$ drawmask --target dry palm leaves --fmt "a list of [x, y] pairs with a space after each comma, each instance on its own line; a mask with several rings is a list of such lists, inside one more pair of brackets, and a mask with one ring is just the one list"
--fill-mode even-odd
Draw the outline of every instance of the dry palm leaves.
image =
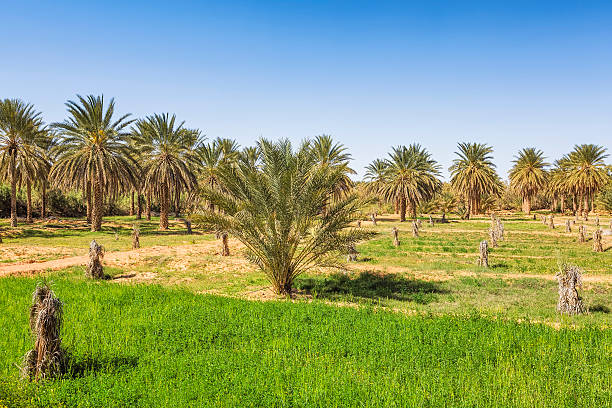
[[577, 291], [577, 287], [581, 287], [582, 283], [581, 271], [577, 266], [565, 264], [560, 264], [559, 271], [556, 275], [559, 284], [558, 288], [559, 298], [557, 307], [557, 311], [563, 314], [573, 315], [585, 313], [586, 309]]
[[24, 358], [21, 371], [24, 378], [37, 379], [55, 376], [63, 373], [66, 367], [66, 353], [61, 347], [61, 339], [60, 334], [62, 323], [62, 304], [47, 284], [39, 284], [34, 291], [30, 311], [30, 328], [35, 341], [34, 349], [27, 352]]

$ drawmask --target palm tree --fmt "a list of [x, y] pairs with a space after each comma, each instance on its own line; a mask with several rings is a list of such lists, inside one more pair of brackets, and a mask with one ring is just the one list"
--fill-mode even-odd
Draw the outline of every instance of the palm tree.
[[589, 212], [589, 203], [592, 208], [595, 195], [600, 191], [607, 181], [607, 175], [605, 163], [604, 161], [608, 156], [604, 147], [592, 144], [584, 144], [575, 146], [573, 151], [567, 157], [567, 183], [578, 193], [580, 209]]
[[523, 201], [522, 208], [525, 213], [529, 216], [531, 209], [531, 202], [540, 189], [545, 186], [547, 179], [547, 175], [546, 168], [549, 164], [544, 161], [543, 152], [534, 148], [526, 148], [521, 150], [515, 158], [514, 165], [509, 173], [511, 187], [521, 195]]
[[61, 141], [57, 147], [58, 159], [51, 170], [50, 178], [55, 185], [67, 188], [78, 188], [87, 192], [89, 212], [91, 210], [91, 231], [100, 231], [103, 216], [104, 196], [115, 197], [118, 193], [130, 191], [135, 184], [135, 169], [137, 165], [131, 155], [128, 142], [129, 134], [126, 130], [133, 121], [128, 119], [129, 113], [114, 119], [115, 105], [113, 98], [105, 108], [104, 97], [91, 95], [84, 97], [77, 95], [78, 101], [68, 101], [66, 105], [69, 117], [64, 122], [55, 123], [51, 126], [60, 133]]
[[[243, 164], [252, 165], [254, 166], [257, 161], [255, 158], [255, 152], [250, 152], [251, 158], [245, 157], [245, 153], [239, 155], [237, 143], [229, 139], [224, 139], [216, 138], [213, 143], [201, 144], [196, 150], [200, 171], [199, 177], [200, 185], [215, 190], [222, 190], [221, 179], [220, 174], [228, 168], [236, 166], [236, 160], [240, 160]], [[208, 201], [208, 209], [214, 211], [214, 203]]]
[[184, 122], [177, 123], [175, 115], [163, 114], [155, 114], [137, 122], [136, 127], [132, 133], [135, 145], [139, 146], [140, 152], [144, 158], [143, 169], [143, 182], [146, 189], [158, 197], [160, 204], [160, 222], [159, 226], [161, 230], [168, 230], [168, 218], [172, 191], [177, 192], [182, 189], [187, 190], [194, 188], [197, 184], [197, 180], [193, 170], [197, 163], [192, 148], [194, 144], [195, 131], [184, 128]]
[[[44, 158], [44, 153], [38, 144], [42, 136], [42, 121], [40, 112], [35, 111], [34, 106], [17, 99], [5, 99], [0, 102], [0, 166], [8, 176], [11, 186], [11, 226], [17, 227], [17, 209], [16, 205], [17, 187], [20, 176], [22, 180], [31, 180], [36, 172], [36, 168]], [[31, 209], [27, 219], [31, 220]]]
[[442, 212], [442, 222], [446, 222], [446, 214], [453, 212], [457, 206], [457, 200], [450, 186], [446, 182], [442, 188], [440, 193], [436, 196], [434, 204], [438, 211]]
[[349, 192], [354, 185], [348, 174], [356, 174], [355, 171], [348, 166], [349, 162], [352, 158], [345, 146], [339, 143], [335, 143], [330, 135], [318, 135], [313, 141], [311, 147], [316, 163], [320, 166], [324, 167], [337, 168], [341, 169], [344, 175], [333, 188], [333, 198], [336, 199]]
[[453, 165], [448, 169], [451, 173], [451, 184], [455, 190], [465, 197], [467, 206], [467, 216], [474, 215], [478, 213], [480, 209], [480, 204], [483, 196], [487, 194], [492, 195], [498, 195], [502, 187], [502, 184], [495, 170], [495, 166], [492, 161], [492, 155], [493, 149], [485, 144], [475, 143], [459, 143], [458, 147], [459, 151], [455, 153], [459, 157], [453, 161]]
[[338, 264], [338, 254], [345, 253], [358, 241], [369, 235], [362, 230], [348, 229], [358, 212], [360, 204], [355, 193], [349, 193], [344, 197], [332, 202], [330, 195], [332, 188], [343, 176], [343, 169], [318, 166], [307, 142], [294, 152], [289, 141], [271, 142], [262, 139], [258, 144], [262, 156], [260, 169], [240, 163], [235, 168], [228, 168], [219, 174], [223, 191], [205, 186], [203, 193], [206, 200], [215, 204], [221, 211], [204, 210], [198, 222], [203, 225], [234, 236], [246, 246], [250, 258], [266, 275], [277, 293], [286, 295], [291, 292], [294, 280], [301, 273], [315, 267]]
[[430, 200], [441, 187], [439, 166], [427, 151], [418, 144], [412, 144], [407, 148], [403, 146], [394, 147], [387, 160], [387, 167], [385, 171], [385, 180], [381, 191], [386, 200], [399, 203], [400, 221], [405, 221], [407, 209], [416, 220], [417, 206], [424, 201]]

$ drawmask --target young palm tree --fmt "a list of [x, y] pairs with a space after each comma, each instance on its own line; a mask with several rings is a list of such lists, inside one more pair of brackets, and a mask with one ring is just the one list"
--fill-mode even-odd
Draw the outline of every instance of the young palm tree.
[[228, 168], [219, 174], [224, 190], [205, 187], [203, 193], [206, 200], [215, 204], [221, 211], [205, 210], [199, 220], [202, 225], [227, 233], [241, 241], [248, 249], [250, 258], [267, 276], [276, 292], [280, 294], [290, 294], [295, 277], [314, 267], [337, 264], [339, 253], [345, 253], [358, 241], [369, 235], [362, 230], [349, 229], [350, 224], [357, 215], [360, 204], [354, 192], [332, 202], [330, 195], [331, 188], [343, 177], [342, 169], [317, 166], [310, 147], [306, 142], [295, 153], [289, 141], [271, 142], [262, 139], [258, 144], [261, 154], [260, 170], [240, 163], [233, 168]]
[[404, 146], [394, 147], [387, 160], [387, 167], [385, 171], [385, 180], [381, 192], [387, 200], [399, 203], [400, 221], [405, 221], [407, 209], [416, 220], [417, 206], [422, 202], [432, 199], [434, 195], [441, 187], [439, 166], [427, 151], [418, 144], [412, 144], [408, 148]]
[[459, 151], [455, 154], [459, 157], [453, 161], [453, 165], [448, 169], [451, 173], [451, 184], [455, 190], [465, 197], [467, 206], [467, 215], [474, 215], [478, 213], [480, 209], [480, 204], [483, 196], [487, 194], [492, 195], [498, 195], [502, 187], [502, 183], [496, 173], [491, 154], [493, 151], [491, 147], [485, 144], [473, 143], [459, 143], [458, 147]]
[[140, 152], [144, 158], [143, 169], [143, 181], [145, 189], [149, 190], [159, 198], [160, 206], [160, 230], [167, 230], [169, 225], [168, 220], [172, 191], [189, 190], [196, 186], [197, 180], [194, 171], [196, 164], [195, 155], [192, 149], [194, 142], [194, 131], [184, 128], [184, 122], [176, 123], [176, 115], [156, 114], [138, 122], [133, 132], [134, 145], [139, 146]]
[[440, 193], [435, 198], [434, 204], [438, 211], [442, 212], [442, 222], [446, 222], [446, 214], [453, 212], [457, 206], [457, 200], [455, 196], [452, 191], [451, 187], [445, 183]]
[[84, 97], [77, 95], [78, 101], [68, 101], [66, 104], [69, 117], [63, 122], [51, 125], [59, 133], [61, 140], [57, 147], [58, 159], [51, 170], [50, 178], [55, 185], [66, 188], [79, 188], [88, 193], [91, 191], [91, 231], [100, 231], [103, 216], [104, 196], [115, 197], [118, 193], [130, 191], [135, 184], [135, 169], [137, 165], [131, 156], [129, 148], [127, 127], [134, 121], [128, 120], [129, 114], [114, 119], [115, 105], [113, 98], [105, 108], [104, 97], [91, 95]]
[[531, 209], [531, 201], [539, 191], [545, 186], [547, 179], [547, 173], [546, 168], [549, 164], [544, 161], [543, 152], [534, 148], [526, 148], [521, 150], [515, 158], [514, 165], [509, 173], [511, 187], [521, 195], [523, 201], [522, 208], [525, 213], [529, 216]]
[[[221, 139], [217, 138], [213, 143], [201, 144], [196, 150], [199, 166], [199, 183], [204, 187], [216, 190], [222, 190], [221, 178], [220, 177], [221, 173], [227, 169], [236, 165], [236, 160], [239, 159], [243, 164], [254, 165], [256, 161], [252, 162], [251, 159], [245, 158], [243, 154], [238, 154], [236, 142], [226, 139]], [[214, 203], [208, 202], [208, 208], [214, 211]]]
[[[35, 177], [36, 169], [44, 159], [44, 152], [39, 145], [43, 137], [41, 114], [35, 110], [33, 106], [17, 99], [5, 99], [0, 102], [0, 167], [5, 175], [7, 173], [11, 186], [11, 226], [17, 227], [17, 209], [16, 205], [17, 185], [20, 177], [24, 180], [30, 180]], [[31, 209], [27, 218], [31, 219]]]
[[245, 165], [255, 168], [257, 167], [260, 160], [260, 154], [256, 146], [249, 146], [251, 147], [246, 147], [242, 149], [239, 156], [239, 160]]
[[605, 163], [604, 161], [608, 156], [604, 147], [592, 144], [575, 145], [574, 150], [567, 156], [567, 183], [578, 193], [580, 207], [585, 211], [589, 212], [589, 203], [592, 209], [593, 200], [595, 196], [607, 182], [607, 175]]

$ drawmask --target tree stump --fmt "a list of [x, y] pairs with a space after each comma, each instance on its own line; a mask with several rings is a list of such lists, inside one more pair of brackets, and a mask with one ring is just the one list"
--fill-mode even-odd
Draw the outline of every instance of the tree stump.
[[351, 244], [348, 250], [347, 258], [347, 262], [356, 262], [357, 260], [357, 256], [359, 253], [356, 249], [354, 245]]
[[429, 215], [429, 223], [432, 228], [434, 225], [434, 221], [431, 215]]
[[222, 243], [222, 247], [221, 256], [229, 256], [230, 254], [230, 252], [228, 244], [228, 234], [225, 232], [221, 232], [220, 235]]
[[603, 252], [602, 239], [602, 232], [598, 227], [593, 233], [593, 251], [596, 252]]
[[417, 223], [413, 221], [412, 224], [412, 231], [413, 237], [419, 237], [419, 230], [418, 225]]
[[192, 225], [191, 221], [187, 219], [183, 219], [183, 221], [185, 225], [187, 232], [188, 235], [191, 235], [192, 233]]
[[376, 226], [377, 224], [376, 216], [375, 213], [372, 213], [371, 216], [371, 220], [373, 225]]
[[586, 242], [586, 236], [585, 238], [586, 230], [586, 229], [584, 225], [580, 225], [579, 228], [579, 242], [582, 243]]
[[571, 226], [569, 218], [567, 221], [566, 219], [565, 228], [565, 232], [567, 233], [571, 233]]
[[357, 228], [361, 228], [361, 220], [358, 220], [357, 223]]
[[544, 215], [541, 216], [541, 220], [543, 224], [543, 225], [547, 225], [547, 217]]
[[497, 231], [493, 228], [491, 228], [487, 231], [489, 232], [489, 236], [491, 243], [491, 247], [494, 248], [498, 246], [497, 241]]
[[480, 243], [479, 248], [479, 256], [478, 265], [482, 267], [488, 268], [489, 264], [488, 263], [488, 244], [486, 240], [485, 240]]
[[400, 243], [398, 235], [398, 230], [395, 226], [392, 230], [393, 240], [393, 244], [396, 248], [397, 247], [401, 244]]
[[421, 219], [417, 219], [416, 222], [417, 222], [417, 226], [420, 230], [422, 227], [422, 221]]
[[551, 214], [549, 217], [549, 219], [548, 224], [549, 228], [553, 229], [555, 228], [554, 223], [554, 216]]
[[582, 285], [581, 272], [579, 268], [575, 266], [563, 264], [560, 269], [556, 276], [558, 280], [558, 290], [559, 298], [557, 307], [557, 311], [563, 314], [574, 315], [586, 312], [585, 308], [577, 290]]
[[100, 260], [104, 257], [104, 248], [98, 244], [95, 240], [92, 240], [90, 244], [89, 253], [89, 258], [86, 269], [86, 276], [92, 278], [96, 279], [100, 279], [104, 277], [103, 268]]
[[132, 249], [138, 249], [140, 248], [139, 237], [139, 227], [136, 225], [133, 226], [132, 237]]
[[61, 330], [63, 315], [61, 302], [55, 295], [48, 285], [37, 285], [33, 294], [29, 321], [31, 333], [35, 339], [34, 349], [28, 351], [24, 357], [21, 372], [23, 377], [36, 380], [54, 376], [64, 373], [66, 366], [66, 353], [61, 347]]
[[596, 216], [595, 222], [595, 226], [598, 227], [600, 226], [600, 221], [599, 216]]

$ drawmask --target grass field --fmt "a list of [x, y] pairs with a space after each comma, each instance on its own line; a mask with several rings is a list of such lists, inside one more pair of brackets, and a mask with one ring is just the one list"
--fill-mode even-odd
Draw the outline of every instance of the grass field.
[[[607, 406], [612, 399], [612, 241], [606, 237], [603, 253], [593, 253], [590, 243], [577, 243], [577, 225], [571, 234], [564, 233], [564, 218], [557, 217], [555, 230], [520, 215], [504, 216], [506, 239], [491, 250], [488, 270], [476, 266], [478, 242], [487, 238], [488, 218], [429, 225], [424, 219], [419, 238], [412, 238], [409, 223], [399, 223], [395, 216], [381, 216], [376, 227], [365, 221], [362, 226], [378, 234], [358, 246], [359, 260], [340, 270], [315, 270], [297, 279], [295, 296], [290, 300], [273, 295], [264, 276], [245, 260], [242, 246], [231, 240], [231, 257], [219, 256], [219, 241], [211, 234], [200, 232], [187, 236], [181, 222], [174, 221], [170, 232], [159, 233], [156, 220], [140, 223], [142, 250], [130, 252], [133, 217], [106, 217], [104, 231], [91, 234], [82, 220], [41, 223], [11, 229], [1, 220], [0, 275], [4, 266], [22, 265], [26, 275], [0, 277], [0, 306], [5, 312], [0, 319], [0, 406], [488, 406]], [[63, 378], [38, 385], [19, 382], [16, 364], [31, 345], [27, 323], [27, 308], [34, 285], [42, 279], [52, 280], [56, 293], [65, 303], [64, 343], [71, 354], [71, 371]], [[556, 314], [557, 286], [554, 277], [559, 259], [577, 264], [584, 270], [583, 298], [591, 313], [570, 318]], [[87, 282], [79, 265], [53, 271], [38, 271], [36, 276], [26, 273], [30, 263], [83, 255], [93, 237], [107, 248], [105, 271], [113, 278], [102, 282]], [[392, 246], [391, 229], [399, 227], [401, 247]], [[586, 224], [590, 233], [594, 230], [593, 217]], [[601, 217], [601, 225], [607, 228], [610, 219]]]
[[26, 330], [28, 298], [35, 280], [26, 278], [7, 278], [0, 280], [0, 301], [5, 308], [1, 322], [1, 365], [0, 406], [88, 406], [92, 407], [151, 406], [443, 406], [582, 407], [605, 406], [612, 398], [611, 375], [612, 331], [594, 328], [555, 330], [545, 326], [496, 321], [481, 318], [413, 317], [370, 309], [337, 308], [317, 302], [255, 302], [203, 295], [146, 285], [128, 286], [106, 282], [94, 283], [78, 279], [57, 278], [53, 286], [65, 303], [64, 342], [71, 355], [71, 371], [63, 378], [41, 384], [17, 383], [14, 364], [30, 346]]

